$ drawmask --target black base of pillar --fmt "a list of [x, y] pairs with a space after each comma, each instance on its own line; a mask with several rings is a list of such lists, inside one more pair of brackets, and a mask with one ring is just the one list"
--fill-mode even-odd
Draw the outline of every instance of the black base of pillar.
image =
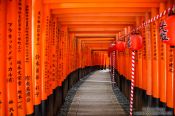
[[41, 105], [37, 105], [35, 106], [34, 107], [34, 116], [41, 116], [42, 115], [41, 110]]

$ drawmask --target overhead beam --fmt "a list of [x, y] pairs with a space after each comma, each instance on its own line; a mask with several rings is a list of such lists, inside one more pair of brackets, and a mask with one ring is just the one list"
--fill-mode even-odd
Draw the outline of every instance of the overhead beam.
[[95, 48], [93, 47], [98, 48], [108, 48], [110, 44], [105, 44], [103, 45], [91, 43], [89, 44], [84, 44], [87, 46], [91, 48]]
[[101, 50], [108, 50], [108, 46], [102, 48], [98, 47], [94, 47], [96, 46], [93, 47], [93, 46], [89, 49], [92, 51]]
[[[79, 41], [83, 44], [94, 45], [101, 46], [105, 46], [110, 44], [111, 43], [113, 42], [111, 41], [81, 41], [83, 40]], [[101, 44], [102, 43], [104, 44]]]
[[98, 48], [98, 50], [103, 49], [108, 49], [109, 46], [102, 47], [90, 46], [89, 46], [91, 50], [95, 50], [93, 49], [97, 50]]
[[95, 41], [99, 40], [104, 41], [112, 41], [116, 38], [78, 38], [76, 39], [84, 40]]
[[71, 25], [66, 25], [70, 28], [110, 28], [108, 27], [113, 28], [124, 28], [130, 26], [132, 26], [132, 24], [71, 24], [73, 25], [69, 24]]
[[112, 42], [110, 41], [89, 41], [85, 40], [87, 41], [82, 41], [82, 43], [89, 44], [110, 44]]
[[98, 46], [94, 45], [96, 46], [88, 46], [91, 50], [94, 49], [108, 49], [109, 46]]
[[136, 20], [136, 18], [134, 17], [118, 17], [120, 16], [115, 17], [111, 16], [113, 17], [110, 16], [106, 17], [105, 16], [97, 17], [96, 16], [92, 17], [91, 16], [89, 17], [68, 17], [58, 18], [58, 21], [63, 22], [63, 21], [66, 22], [73, 22], [78, 21], [76, 22], [82, 21], [87, 22], [85, 21], [90, 22], [94, 22], [92, 21], [97, 22], [101, 21], [106, 22], [123, 22], [121, 21], [126, 22], [135, 22]]
[[138, 3], [138, 2], [143, 3], [149, 3], [162, 2], [166, 2], [166, 0], [128, 0], [130, 1], [126, 0], [43, 0], [43, 3], [47, 4], [45, 3], [49, 4], [47, 3], [87, 3], [94, 2], [98, 3], [96, 2], [100, 3], [104, 3], [109, 2], [118, 3], [122, 2], [123, 4], [123, 2]]
[[85, 46], [89, 48], [90, 49], [95, 49], [93, 48], [98, 49], [108, 49], [108, 48], [110, 44], [110, 43], [102, 45], [101, 45], [97, 43], [96, 44], [92, 43], [88, 44], [89, 43], [83, 43], [84, 45]]
[[99, 51], [97, 52], [103, 51], [107, 51], [109, 49], [103, 48], [95, 48], [91, 49], [92, 52], [96, 52]]
[[115, 16], [113, 17], [118, 16], [129, 16], [127, 17], [134, 16], [143, 16], [146, 14], [144, 13], [139, 13], [141, 12], [134, 13], [130, 12], [132, 13], [125, 12], [127, 13], [122, 13], [116, 12], [118, 13], [91, 13], [83, 14], [85, 13], [73, 14], [62, 14], [56, 15], [61, 18], [64, 17], [81, 17], [79, 16], [83, 17], [92, 16], [97, 16], [95, 17], [100, 16]]
[[107, 44], [112, 42], [114, 40], [92, 40], [94, 41], [86, 40], [80, 40], [84, 43], [89, 43], [87, 44], [96, 43], [103, 43]]
[[116, 33], [104, 33], [106, 32], [102, 33], [87, 33], [83, 32], [85, 33], [75, 33], [75, 37], [78, 37], [76, 38], [81, 37], [89, 37], [87, 38], [94, 37], [92, 38], [97, 37], [116, 37]]
[[122, 2], [118, 3], [111, 3], [107, 2], [109, 3], [61, 3], [57, 4], [53, 3], [51, 4], [47, 4], [49, 5], [51, 9], [67, 8], [108, 8], [112, 7], [117, 8], [134, 8], [141, 7], [146, 8], [159, 7], [159, 3], [147, 3], [149, 2], [141, 3], [140, 2], [134, 3], [126, 2], [120, 3]]
[[93, 32], [93, 31], [97, 32], [98, 30], [98, 32], [103, 31], [104, 32], [108, 32], [112, 31], [113, 32], [117, 32], [123, 29], [124, 28], [69, 28], [69, 30], [67, 31], [72, 32]]
[[97, 43], [83, 43], [84, 45], [90, 48], [96, 47], [97, 48], [108, 48], [110, 44], [110, 43], [102, 45]]
[[97, 47], [95, 46], [89, 46], [87, 47], [91, 50], [98, 49], [108, 49], [109, 45], [108, 46], [104, 46], [100, 47], [102, 46]]
[[116, 24], [114, 25], [121, 24], [130, 25], [134, 25], [135, 23], [135, 21], [131, 22], [130, 20], [130, 22], [126, 21], [110, 21], [112, 22], [108, 21], [64, 21], [59, 23], [62, 25], [76, 25], [74, 24], [78, 25], [83, 24], [84, 25], [88, 25], [88, 24], [92, 25], [92, 24], [96, 25], [99, 24], [97, 25], [103, 24], [107, 25], [108, 24]]
[[82, 34], [86, 33], [86, 36], [88, 32], [90, 34], [94, 34], [98, 33], [99, 35], [104, 33], [115, 34], [121, 31], [83, 31], [81, 32], [69, 32], [69, 33]]
[[142, 11], [142, 13], [146, 12], [150, 12], [150, 9], [149, 8], [145, 8], [139, 7], [141, 8], [67, 8], [57, 9], [51, 10], [51, 13], [54, 14], [69, 14], [74, 13], [72, 14], [79, 13], [77, 14], [82, 13], [86, 13], [84, 14], [89, 13], [134, 13], [132, 12], [137, 13], [141, 13]]

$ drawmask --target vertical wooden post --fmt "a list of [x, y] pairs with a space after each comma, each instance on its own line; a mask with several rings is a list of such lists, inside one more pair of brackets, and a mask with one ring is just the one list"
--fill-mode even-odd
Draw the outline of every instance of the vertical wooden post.
[[[160, 40], [158, 34], [158, 26], [159, 22], [157, 21], [153, 21], [155, 22], [151, 23], [151, 40], [152, 55], [151, 53], [152, 57], [152, 94], [154, 99], [153, 102], [154, 104], [154, 101], [156, 106], [158, 105], [159, 91], [159, 55], [158, 57], [159, 51], [159, 46], [158, 44]], [[158, 12], [158, 10], [156, 8], [152, 8], [151, 11], [151, 17], [154, 18], [152, 17], [157, 16]]]
[[[166, 56], [167, 60], [166, 59], [167, 63], [166, 61], [167, 71], [166, 86], [166, 103], [168, 108], [167, 109], [171, 111], [173, 110], [174, 106], [175, 99], [174, 98], [174, 85], [175, 71], [174, 67], [175, 63], [175, 59], [174, 48], [173, 48], [168, 45], [166, 45], [166, 51], [167, 49], [166, 54], [167, 52]], [[167, 4], [167, 8], [173, 7], [172, 6], [173, 4], [173, 0], [169, 0]]]
[[50, 70], [49, 65], [50, 67], [49, 62], [49, 60], [50, 54], [48, 53], [52, 52], [48, 49], [50, 44], [49, 43], [49, 39], [51, 39], [49, 35], [50, 34], [49, 32], [50, 28], [49, 30], [50, 13], [49, 7], [48, 5], [44, 5], [43, 9], [42, 22], [43, 22], [42, 25], [42, 34], [41, 39], [42, 37], [41, 44], [42, 47], [41, 52], [41, 101], [42, 99], [41, 105], [42, 103], [41, 108], [42, 116], [46, 116], [49, 109], [50, 105], [46, 103], [46, 99], [47, 100], [50, 102], [48, 97], [49, 95], [50, 90], [51, 86], [49, 85], [50, 83], [49, 76], [50, 78], [49, 74], [50, 76], [49, 68]]
[[[146, 60], [147, 58], [146, 69], [144, 70], [147, 70], [147, 95], [149, 95], [149, 98], [152, 94], [152, 64], [151, 57], [152, 59], [151, 52], [152, 54], [151, 45], [151, 35], [150, 24], [149, 24], [145, 27], [145, 31], [146, 45]], [[148, 12], [146, 12], [145, 17], [146, 22], [150, 17]]]
[[[141, 31], [141, 34], [143, 38], [143, 42], [142, 55], [142, 89], [146, 91], [147, 89], [147, 69], [145, 68], [147, 63], [147, 55], [146, 42], [146, 38], [145, 29], [144, 27]], [[142, 23], [144, 21], [144, 17], [142, 17], [141, 19]]]
[[0, 59], [1, 57], [0, 64], [0, 72], [1, 70], [0, 77], [0, 115], [3, 116], [7, 115], [7, 114], [6, 110], [7, 111], [6, 107], [7, 109], [6, 98], [7, 98], [6, 95], [6, 83], [5, 85], [6, 79], [6, 74], [7, 70], [6, 65], [7, 60], [5, 56], [6, 56], [6, 51], [7, 53], [6, 48], [7, 50], [6, 43], [7, 42], [6, 39], [7, 37], [6, 36], [7, 30], [6, 23], [7, 25], [6, 18], [7, 3], [6, 0], [1, 0], [0, 5], [0, 28], [1, 26], [0, 31]]
[[17, 65], [17, 93], [18, 109], [18, 115], [26, 115], [26, 101], [25, 97], [26, 99], [25, 88], [25, 80], [24, 76], [25, 70], [25, 66], [24, 62], [25, 58], [24, 54], [25, 40], [24, 38], [25, 28], [22, 27], [25, 27], [25, 13], [24, 15], [25, 11], [25, 0], [17, 0], [18, 4], [18, 9], [16, 13], [17, 15], [17, 40], [16, 44], [18, 46], [16, 46], [17, 48], [15, 52], [17, 53], [17, 57], [16, 61]]
[[28, 115], [32, 114], [34, 110], [33, 107], [34, 103], [33, 105], [33, 92], [32, 75], [32, 26], [31, 28], [32, 22], [32, 1], [30, 0], [26, 0], [25, 11], [25, 36], [24, 34], [25, 42], [25, 49], [24, 47], [25, 51], [25, 82], [26, 98], [26, 114]]
[[11, 115], [16, 116], [18, 115], [17, 104], [17, 72], [16, 55], [16, 51], [17, 33], [17, 14], [16, 16], [17, 10], [17, 0], [8, 0], [7, 3], [7, 19], [6, 26], [7, 36], [6, 34], [7, 40], [7, 49], [6, 53], [7, 61], [6, 70], [6, 74], [7, 80], [6, 78], [7, 84], [7, 101], [6, 103], [8, 108], [6, 112], [7, 112], [7, 115]]
[[48, 91], [47, 84], [49, 69], [48, 71], [49, 68], [48, 63], [49, 52], [52, 52], [48, 50], [48, 45], [49, 41], [48, 43], [49, 35], [49, 28], [50, 14], [49, 7], [50, 6], [46, 5], [43, 7], [44, 11], [43, 16], [42, 21], [43, 19], [42, 35], [42, 47], [41, 52], [42, 50], [41, 55], [41, 64], [42, 68], [41, 73], [42, 76], [41, 81], [41, 95], [42, 93], [41, 98], [42, 100], [46, 100], [48, 95]]
[[32, 72], [33, 88], [33, 93], [35, 109], [35, 112], [37, 116], [41, 115], [41, 111], [39, 106], [41, 102], [41, 77], [42, 79], [41, 72], [41, 58], [42, 40], [41, 42], [42, 34], [42, 15], [43, 17], [42, 10], [42, 0], [38, 0], [36, 1], [32, 1], [32, 8], [33, 6], [32, 13]]
[[[166, 65], [167, 61], [166, 52], [167, 54], [166, 48], [166, 44], [161, 41], [159, 41], [159, 52], [160, 50], [159, 54], [160, 60], [159, 65], [160, 63], [159, 70], [160, 70], [159, 73], [159, 81], [160, 89], [159, 87], [160, 100], [161, 102], [166, 103], [166, 86], [167, 70]], [[165, 3], [160, 3], [160, 6], [159, 13], [163, 12], [165, 9]]]

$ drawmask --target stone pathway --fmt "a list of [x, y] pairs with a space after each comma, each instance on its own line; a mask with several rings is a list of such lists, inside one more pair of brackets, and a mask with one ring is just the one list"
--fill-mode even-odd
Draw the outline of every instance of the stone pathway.
[[93, 74], [88, 77], [80, 86], [77, 91], [73, 99], [68, 112], [67, 115], [70, 116], [127, 116], [126, 112], [125, 111], [122, 107], [120, 103], [116, 97], [113, 91], [112, 86], [110, 75], [108, 71], [109, 70], [103, 70], [101, 71], [97, 71]]

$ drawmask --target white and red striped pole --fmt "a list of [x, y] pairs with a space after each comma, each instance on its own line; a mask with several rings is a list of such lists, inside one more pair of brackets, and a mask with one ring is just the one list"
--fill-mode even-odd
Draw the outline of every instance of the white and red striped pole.
[[135, 76], [135, 51], [132, 51], [132, 61], [131, 66], [132, 64], [131, 69], [131, 85], [130, 98], [130, 116], [134, 115], [133, 114], [133, 108], [134, 94], [134, 84], [135, 78], [134, 80]]
[[112, 60], [113, 62], [112, 51], [110, 54], [110, 69], [111, 73], [113, 73], [112, 70], [113, 72], [112, 67], [113, 67], [112, 64], [113, 66]]
[[110, 70], [112, 74], [112, 53], [110, 53]]
[[113, 64], [113, 69], [112, 73], [113, 71], [112, 78], [112, 86], [115, 82], [114, 83], [115, 73], [115, 52], [114, 50], [112, 54]]

